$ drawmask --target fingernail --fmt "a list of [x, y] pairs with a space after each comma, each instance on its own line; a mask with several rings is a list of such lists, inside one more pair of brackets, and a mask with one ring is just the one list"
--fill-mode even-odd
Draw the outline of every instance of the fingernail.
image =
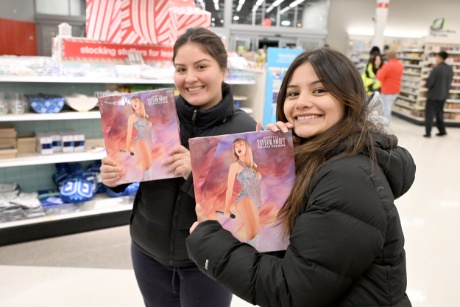
[[282, 130], [284, 133], [288, 132], [288, 128], [287, 127], [283, 127]]

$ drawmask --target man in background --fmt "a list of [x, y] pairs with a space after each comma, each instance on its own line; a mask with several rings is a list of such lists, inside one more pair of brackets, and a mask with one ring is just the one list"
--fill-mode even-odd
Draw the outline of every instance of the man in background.
[[444, 104], [449, 95], [450, 87], [453, 77], [453, 71], [452, 67], [446, 64], [445, 61], [448, 57], [448, 53], [444, 51], [440, 51], [436, 56], [436, 65], [431, 72], [426, 82], [425, 86], [428, 90], [427, 95], [427, 99], [425, 109], [425, 126], [426, 132], [424, 137], [431, 137], [431, 130], [433, 122], [433, 117], [436, 117], [436, 125], [439, 131], [436, 135], [439, 136], [444, 136], [447, 134], [444, 121]]
[[378, 70], [376, 77], [381, 83], [381, 96], [384, 103], [384, 114], [388, 121], [388, 127], [390, 124], [391, 118], [391, 114], [392, 106], [398, 95], [401, 89], [401, 83], [403, 71], [403, 64], [397, 59], [395, 51], [388, 51], [386, 55], [388, 61]]

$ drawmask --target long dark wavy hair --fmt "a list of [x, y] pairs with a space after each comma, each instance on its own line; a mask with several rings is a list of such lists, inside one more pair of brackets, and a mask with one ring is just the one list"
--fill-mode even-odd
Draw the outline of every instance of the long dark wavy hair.
[[294, 72], [301, 65], [309, 62], [327, 91], [334, 97], [343, 103], [345, 107], [345, 114], [341, 120], [326, 131], [307, 140], [300, 138], [300, 143], [295, 149], [296, 179], [292, 190], [278, 216], [278, 222], [282, 224], [285, 233], [289, 234], [293, 229], [296, 217], [302, 212], [304, 199], [308, 190], [311, 180], [327, 160], [343, 158], [365, 152], [375, 162], [375, 155], [372, 134], [372, 123], [366, 120], [366, 95], [361, 76], [354, 64], [346, 56], [335, 50], [326, 47], [300, 54], [293, 62], [286, 73], [281, 86], [277, 101], [277, 121], [288, 122], [283, 110], [287, 92], [287, 88]]

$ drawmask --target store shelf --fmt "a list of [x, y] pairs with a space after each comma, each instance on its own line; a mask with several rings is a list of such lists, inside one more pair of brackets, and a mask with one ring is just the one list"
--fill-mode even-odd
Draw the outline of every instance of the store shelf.
[[39, 76], [35, 75], [27, 76], [22, 76], [0, 75], [0, 82], [16, 82], [39, 83], [77, 83], [112, 84], [173, 84], [172, 78], [162, 79], [153, 79], [131, 78], [117, 78], [100, 76], [94, 77], [89, 76], [87, 77], [56, 76]]
[[76, 204], [68, 204], [57, 207], [49, 207], [45, 209], [47, 215], [43, 217], [12, 221], [0, 223], [0, 245], [12, 244], [53, 237], [112, 227], [125, 225], [129, 224], [132, 209], [133, 199], [129, 197], [110, 198], [106, 196], [97, 195], [93, 200], [84, 203]]
[[[94, 200], [80, 204], [71, 204], [60, 207], [46, 209], [46, 216], [14, 221], [0, 222], [0, 245], [11, 244], [33, 240], [129, 224], [133, 199], [125, 200], [121, 198], [101, 198], [97, 196]], [[54, 76], [14, 76], [0, 75], [0, 82], [3, 88], [25, 93], [31, 88], [39, 90], [50, 88], [54, 88], [54, 93], [63, 95], [71, 88], [76, 91], [80, 89], [92, 92], [94, 87], [98, 89], [103, 85], [132, 85], [166, 84], [174, 87], [173, 78], [155, 79], [96, 77], [92, 76], [78, 77]], [[54, 184], [49, 177], [42, 181], [22, 171], [22, 166], [30, 166], [45, 165], [36, 168], [42, 169], [47, 173], [53, 173], [55, 163], [92, 161], [101, 159], [107, 154], [103, 151], [91, 152], [56, 153], [50, 155], [42, 155], [37, 153], [19, 154], [15, 158], [5, 159], [0, 159], [0, 179], [4, 182], [16, 181], [25, 192], [54, 188]], [[15, 125], [18, 132], [25, 133], [70, 130], [81, 131], [89, 139], [100, 139], [102, 132], [100, 126], [100, 112], [96, 109], [86, 112], [67, 111], [50, 114], [41, 114], [33, 113], [0, 115], [0, 124], [6, 123]], [[243, 109], [257, 119], [262, 119], [265, 88], [265, 71], [249, 70], [243, 70], [243, 74], [234, 73], [225, 81], [232, 86], [235, 96], [247, 96], [247, 100], [241, 102]], [[0, 216], [0, 220], [10, 218]], [[16, 174], [13, 179], [12, 173]]]
[[59, 163], [68, 162], [76, 162], [98, 160], [102, 159], [106, 155], [105, 151], [93, 153], [91, 152], [83, 152], [61, 153], [56, 153], [48, 155], [42, 155], [38, 153], [18, 154], [17, 158], [0, 159], [0, 168], [21, 166], [32, 165], [38, 165]]
[[[101, 76], [97, 77], [80, 77], [58, 76], [22, 76], [0, 75], [0, 82], [10, 82], [33, 83], [60, 83], [103, 84], [169, 84], [173, 85], [174, 83], [173, 78], [159, 79], [128, 78], [121, 78], [105, 77]], [[231, 80], [226, 80], [227, 83], [232, 84], [238, 85], [251, 84], [255, 84], [255, 80], [243, 80], [233, 79]], [[250, 71], [256, 73], [256, 71]]]
[[33, 113], [17, 114], [12, 114], [0, 115], [0, 122], [26, 121], [37, 121], [60, 120], [69, 120], [92, 119], [100, 119], [100, 112], [98, 111], [79, 112], [73, 111], [67, 111], [69, 112], [64, 112], [44, 114]]
[[83, 203], [75, 204], [69, 204], [53, 207], [44, 208], [47, 215], [42, 217], [5, 222], [0, 222], [0, 229], [15, 227], [33, 224], [44, 223], [61, 220], [85, 217], [85, 216], [97, 214], [118, 212], [132, 209], [133, 199], [126, 196], [114, 198], [98, 194], [91, 200]]
[[[400, 50], [398, 58], [408, 64], [404, 64], [403, 78], [403, 82], [400, 93], [393, 106], [393, 113], [398, 116], [411, 122], [420, 125], [424, 124], [424, 116], [427, 88], [425, 88], [425, 83], [432, 69], [432, 65], [434, 62], [434, 54], [442, 50], [447, 49], [454, 61], [447, 64], [453, 66], [454, 73], [460, 72], [459, 66], [458, 55], [460, 55], [460, 51], [452, 51], [451, 48], [459, 48], [460, 44], [456, 43], [440, 43], [430, 42], [427, 40], [424, 44], [424, 48], [413, 50], [413, 52], [409, 50]], [[454, 81], [449, 94], [454, 99], [447, 99], [446, 103], [460, 103], [459, 95], [460, 91], [456, 86]], [[445, 117], [457, 118], [460, 110], [452, 107], [444, 108], [444, 112], [448, 115]], [[446, 126], [455, 127], [460, 126], [460, 120], [456, 119], [445, 119]], [[460, 76], [454, 76], [454, 80], [459, 80]], [[408, 51], [412, 53], [410, 57]]]
[[424, 123], [424, 119], [411, 115], [410, 112], [392, 109], [392, 114], [409, 121], [415, 124], [419, 125], [423, 125]]
[[395, 105], [397, 106], [411, 110], [415, 109], [414, 108], [414, 105], [412, 105], [408, 103], [404, 103], [399, 100], [397, 100], [396, 102], [395, 100]]

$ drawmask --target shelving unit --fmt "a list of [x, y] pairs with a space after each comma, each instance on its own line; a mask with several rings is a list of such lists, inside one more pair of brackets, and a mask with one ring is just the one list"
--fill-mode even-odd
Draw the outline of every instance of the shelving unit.
[[[0, 245], [10, 244], [37, 239], [128, 224], [133, 200], [129, 198], [113, 198], [96, 195], [94, 199], [84, 203], [67, 205], [58, 212], [48, 208], [45, 217], [27, 219], [16, 221], [0, 222]], [[108, 87], [119, 84], [173, 86], [173, 79], [108, 78], [90, 77], [19, 76], [10, 76], [0, 75], [0, 92], [15, 91], [25, 94], [33, 94], [38, 92], [55, 93], [65, 96], [74, 92], [91, 95], [96, 91], [104, 91]], [[50, 155], [42, 155], [38, 153], [26, 154], [19, 154], [16, 158], [6, 159], [0, 159], [0, 183], [17, 182], [22, 188], [26, 181], [32, 181], [43, 189], [53, 189], [54, 185], [49, 177], [54, 173], [54, 164], [62, 162], [79, 162], [100, 160], [105, 156], [105, 152], [75, 152], [71, 153], [58, 153]], [[29, 113], [16, 115], [12, 114], [0, 115], [0, 124], [13, 124], [17, 127], [18, 133], [26, 133], [39, 131], [57, 130], [61, 127], [72, 130], [85, 129], [85, 138], [102, 138], [102, 129], [100, 125], [100, 111], [78, 112], [64, 111], [53, 114], [43, 114]], [[265, 77], [264, 72], [256, 71], [245, 71], [254, 73], [254, 78], [250, 80], [240, 80], [234, 79], [225, 81], [231, 84], [235, 95], [244, 95], [249, 98], [242, 103], [242, 107], [252, 110], [252, 116], [257, 119], [261, 118], [263, 113], [264, 86], [265, 82], [260, 81]], [[30, 187], [24, 192], [32, 192], [38, 190]], [[34, 176], [40, 176], [29, 179]]]
[[398, 51], [398, 59], [403, 63], [404, 67], [401, 91], [393, 106], [393, 112], [401, 115], [405, 114], [414, 121], [416, 118], [412, 113], [420, 109], [421, 101], [422, 97], [420, 95], [420, 91], [426, 91], [421, 72], [427, 69], [423, 65], [424, 49], [403, 49]]
[[[362, 73], [368, 61], [369, 57], [369, 52], [373, 46], [372, 44], [373, 36], [367, 35], [348, 35], [348, 46], [347, 55], [355, 64], [360, 72]], [[419, 39], [414, 38], [394, 37], [389, 37], [385, 36], [384, 43], [385, 49], [391, 50], [406, 49], [412, 49], [412, 47], [420, 45]], [[380, 52], [384, 53], [383, 48]]]
[[450, 95], [446, 102], [444, 113], [445, 121], [447, 126], [460, 126], [460, 44], [451, 43], [431, 42], [428, 40], [424, 43], [424, 48], [414, 49], [403, 49], [398, 51], [398, 57], [404, 65], [404, 70], [401, 91], [393, 106], [393, 113], [398, 116], [416, 124], [424, 125], [424, 116], [427, 90], [424, 86], [435, 61], [435, 54], [442, 50], [446, 50], [449, 54], [446, 63], [452, 66], [454, 71], [454, 79], [451, 85]]

